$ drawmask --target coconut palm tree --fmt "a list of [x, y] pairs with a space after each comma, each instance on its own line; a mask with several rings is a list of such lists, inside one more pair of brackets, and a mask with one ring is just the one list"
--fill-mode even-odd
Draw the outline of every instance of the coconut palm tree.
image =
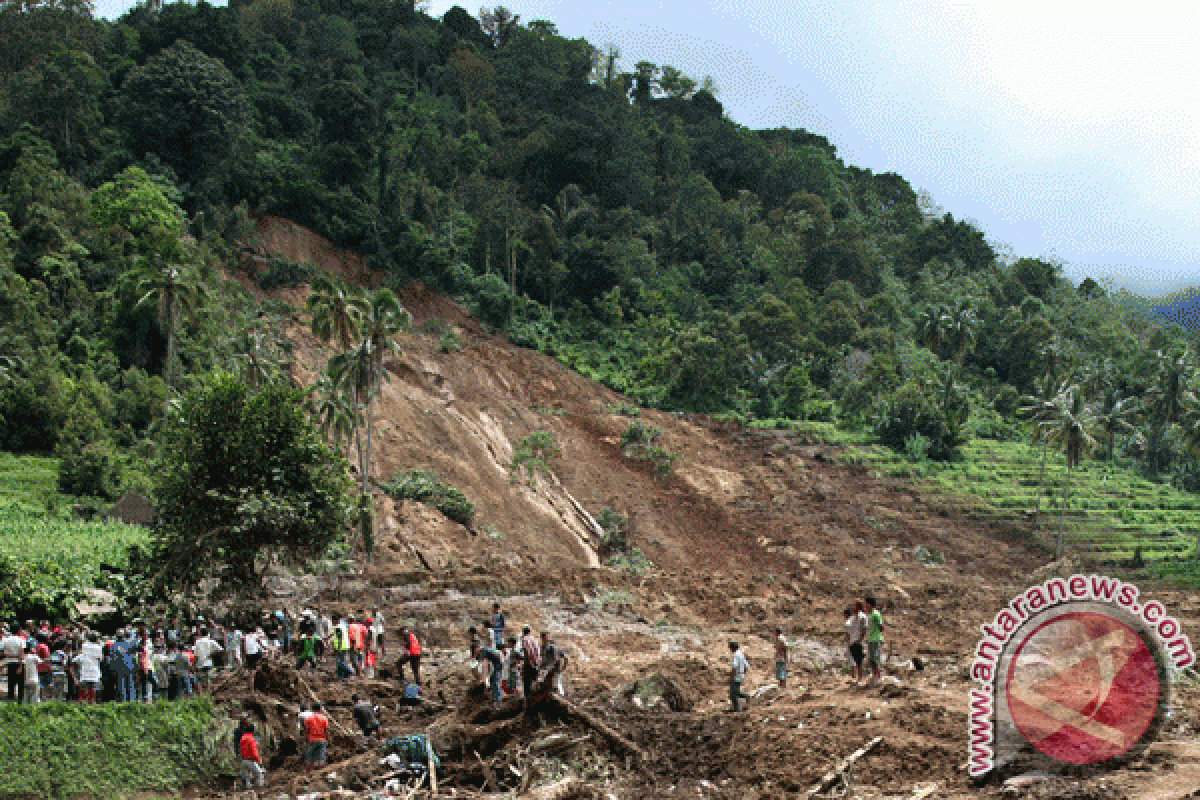
[[[1064, 386], [1052, 399], [1040, 407], [1037, 425], [1048, 443], [1062, 450], [1064, 454], [1067, 468], [1064, 492], [1064, 509], [1069, 502], [1071, 473], [1090, 449], [1097, 444], [1093, 433], [1097, 424], [1096, 416], [1084, 401], [1083, 391], [1076, 385]], [[1062, 557], [1062, 531], [1061, 526], [1057, 538], [1056, 557]]]
[[309, 412], [315, 419], [320, 433], [336, 448], [341, 449], [344, 443], [349, 459], [349, 447], [353, 440], [353, 436], [357, 426], [357, 414], [353, 403], [349, 396], [337, 386], [328, 373], [324, 373], [307, 390], [307, 405]]
[[1147, 448], [1147, 466], [1152, 474], [1157, 474], [1162, 466], [1161, 461], [1163, 445], [1167, 440], [1167, 433], [1170, 425], [1180, 422], [1186, 407], [1196, 403], [1195, 395], [1188, 387], [1193, 365], [1189, 353], [1182, 349], [1168, 353], [1158, 352], [1156, 356], [1157, 382], [1147, 393], [1146, 401], [1153, 419], [1150, 424], [1156, 424], [1160, 427], [1148, 438], [1155, 446]]
[[961, 366], [967, 356], [973, 348], [976, 342], [976, 333], [979, 323], [978, 318], [969, 302], [963, 301], [948, 314], [946, 320], [945, 337], [953, 355], [954, 360]]
[[927, 346], [932, 353], [939, 354], [943, 339], [949, 325], [949, 317], [944, 306], [932, 303], [923, 310], [917, 322], [917, 331], [918, 340]]
[[385, 288], [376, 290], [368, 296], [362, 323], [363, 340], [357, 357], [367, 361], [366, 406], [366, 448], [364, 456], [364, 471], [362, 475], [362, 487], [365, 494], [371, 455], [373, 423], [372, 416], [373, 399], [387, 378], [383, 363], [386, 354], [398, 352], [394, 337], [401, 332], [410, 330], [412, 321], [411, 316], [391, 291]]
[[161, 263], [156, 260], [142, 259], [135, 265], [136, 293], [140, 296], [135, 307], [142, 307], [153, 304], [157, 307], [159, 321], [167, 335], [167, 350], [164, 378], [166, 389], [164, 404], [164, 415], [168, 412], [174, 383], [177, 345], [177, 329], [180, 319], [192, 315], [207, 297], [208, 293], [196, 271], [185, 265], [170, 263]]
[[367, 305], [366, 295], [360, 287], [350, 287], [325, 273], [312, 280], [306, 306], [311, 316], [311, 330], [315, 336], [325, 342], [335, 341], [343, 350], [348, 349], [359, 339], [362, 321]]

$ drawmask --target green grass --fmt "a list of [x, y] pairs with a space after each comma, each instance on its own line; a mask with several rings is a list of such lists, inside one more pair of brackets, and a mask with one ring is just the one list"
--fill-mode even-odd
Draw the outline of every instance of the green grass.
[[36, 706], [0, 705], [0, 775], [4, 776], [1, 796], [48, 798], [125, 798], [149, 791], [174, 791], [212, 778], [219, 771], [232, 770], [232, 751], [217, 739], [216, 717], [209, 698], [196, 698], [172, 703], [83, 705], [54, 702]]
[[44, 511], [48, 505], [57, 505], [61, 498], [57, 489], [58, 460], [46, 457], [0, 453], [0, 506], [15, 506], [28, 511]]
[[121, 568], [127, 564], [127, 547], [148, 542], [150, 534], [145, 529], [112, 521], [88, 521], [69, 519], [56, 515], [28, 511], [19, 506], [0, 507], [0, 553], [5, 553], [24, 563], [56, 560], [60, 565], [83, 568], [101, 563]]
[[[1049, 453], [1046, 463], [1045, 488], [1040, 499], [1041, 517], [1040, 534], [1046, 542], [1052, 542], [1061, 526], [1069, 548], [1102, 561], [1128, 560], [1139, 547], [1145, 560], [1157, 564], [1164, 580], [1189, 579], [1197, 570], [1170, 567], [1165, 560], [1193, 556], [1196, 546], [1196, 531], [1200, 529], [1200, 497], [1146, 479], [1134, 466], [1088, 460], [1072, 471], [1070, 501], [1062, 502], [1067, 467], [1061, 454]], [[1016, 520], [1039, 507], [1038, 487], [1041, 468], [1041, 450], [1021, 442], [1001, 442], [989, 439], [974, 439], [963, 451], [963, 461], [950, 463], [916, 461], [882, 446], [860, 444], [847, 448], [840, 457], [848, 463], [860, 464], [892, 476], [910, 478], [965, 505], [968, 511], [984, 518]]]

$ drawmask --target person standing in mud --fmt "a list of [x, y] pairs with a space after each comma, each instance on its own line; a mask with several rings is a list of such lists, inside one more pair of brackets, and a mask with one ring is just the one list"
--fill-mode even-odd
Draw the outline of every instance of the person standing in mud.
[[307, 744], [304, 758], [307, 769], [324, 766], [326, 758], [328, 719], [324, 713], [321, 703], [315, 702], [311, 713], [304, 722]]
[[866, 637], [868, 654], [867, 659], [871, 673], [870, 686], [875, 686], [879, 684], [884, 636], [884, 621], [876, 606], [875, 597], [867, 595], [864, 599], [867, 616], [867, 632]]
[[497, 650], [501, 648], [505, 640], [506, 619], [499, 602], [493, 602], [493, 612], [489, 621], [489, 625], [492, 631], [493, 645]]
[[847, 610], [847, 628], [848, 650], [851, 659], [855, 686], [860, 686], [863, 678], [864, 646], [868, 621], [863, 609], [863, 604], [862, 600], [856, 600], [853, 608]]
[[522, 683], [524, 696], [527, 703], [531, 697], [541, 664], [541, 651], [538, 640], [533, 636], [530, 625], [524, 625], [522, 631], [522, 637], [520, 645], [522, 660]]
[[786, 639], [784, 638], [782, 626], [776, 626], [774, 641], [775, 653], [775, 664], [776, 678], [780, 688], [786, 688], [788, 671], [789, 649]]
[[733, 713], [741, 710], [741, 700], [747, 700], [750, 696], [741, 691], [749, 667], [748, 662], [740, 648], [739, 643], [735, 641], [729, 641], [729, 649], [732, 655], [729, 689], [729, 695]]
[[403, 653], [396, 663], [396, 673], [399, 680], [403, 683], [404, 669], [405, 664], [410, 665], [413, 675], [413, 683], [420, 686], [420, 664], [422, 652], [419, 640], [415, 633], [403, 626], [399, 631], [399, 645], [403, 649]]

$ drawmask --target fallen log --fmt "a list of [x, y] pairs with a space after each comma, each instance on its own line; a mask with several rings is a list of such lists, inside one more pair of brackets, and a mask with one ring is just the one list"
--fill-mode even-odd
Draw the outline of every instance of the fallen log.
[[940, 788], [940, 783], [935, 782], [923, 787], [918, 786], [913, 789], [907, 800], [924, 800]]
[[543, 786], [532, 788], [516, 796], [532, 800], [557, 800], [587, 785], [575, 778], [567, 778]]
[[850, 755], [845, 758], [833, 769], [828, 772], [807, 794], [811, 797], [826, 791], [856, 762], [884, 740], [880, 736], [873, 739]]
[[623, 755], [630, 757], [636, 766], [641, 767], [650, 761], [646, 751], [607, 724], [571, 703], [560, 695], [550, 694], [539, 700], [539, 704], [543, 704], [557, 711], [561, 716], [576, 722], [593, 731], [613, 749]]

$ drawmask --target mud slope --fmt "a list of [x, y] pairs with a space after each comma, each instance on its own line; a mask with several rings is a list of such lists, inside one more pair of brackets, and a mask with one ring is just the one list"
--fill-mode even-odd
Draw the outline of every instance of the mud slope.
[[[914, 573], [947, 584], [975, 586], [1033, 567], [1040, 557], [924, 502], [908, 488], [838, 464], [831, 451], [809, 445], [786, 433], [749, 431], [713, 424], [704, 418], [643, 411], [638, 421], [661, 428], [660, 445], [679, 455], [669, 476], [623, 454], [619, 437], [634, 419], [609, 412], [625, 398], [572, 372], [548, 356], [512, 345], [484, 329], [445, 296], [412, 284], [401, 296], [414, 318], [414, 332], [401, 338], [403, 353], [386, 364], [391, 379], [376, 403], [377, 430], [373, 473], [380, 478], [412, 468], [432, 468], [445, 481], [463, 490], [478, 508], [471, 531], [424, 506], [379, 501], [381, 555], [376, 574], [409, 572], [420, 565], [404, 540], [418, 548], [432, 568], [524, 568], [530, 576], [550, 570], [569, 575], [596, 565], [594, 530], [576, 508], [595, 514], [607, 506], [630, 517], [633, 541], [666, 574], [744, 573], [802, 582], [818, 595], [870, 586], [904, 596]], [[304, 257], [334, 267], [343, 253], [290, 221], [266, 220], [259, 235], [265, 252]], [[530, 475], [511, 470], [513, 450], [522, 438], [537, 430], [550, 431], [560, 451], [550, 462], [552, 474]], [[310, 382], [331, 352], [307, 334], [307, 320], [299, 310], [289, 331], [297, 345], [296, 379]], [[935, 574], [911, 560], [910, 551], [918, 544], [946, 553], [948, 566]], [[458, 352], [440, 352], [438, 335], [422, 332], [438, 321], [451, 325], [463, 344]], [[299, 309], [306, 292], [286, 289], [282, 294]], [[361, 263], [355, 261], [342, 271], [363, 279]]]

